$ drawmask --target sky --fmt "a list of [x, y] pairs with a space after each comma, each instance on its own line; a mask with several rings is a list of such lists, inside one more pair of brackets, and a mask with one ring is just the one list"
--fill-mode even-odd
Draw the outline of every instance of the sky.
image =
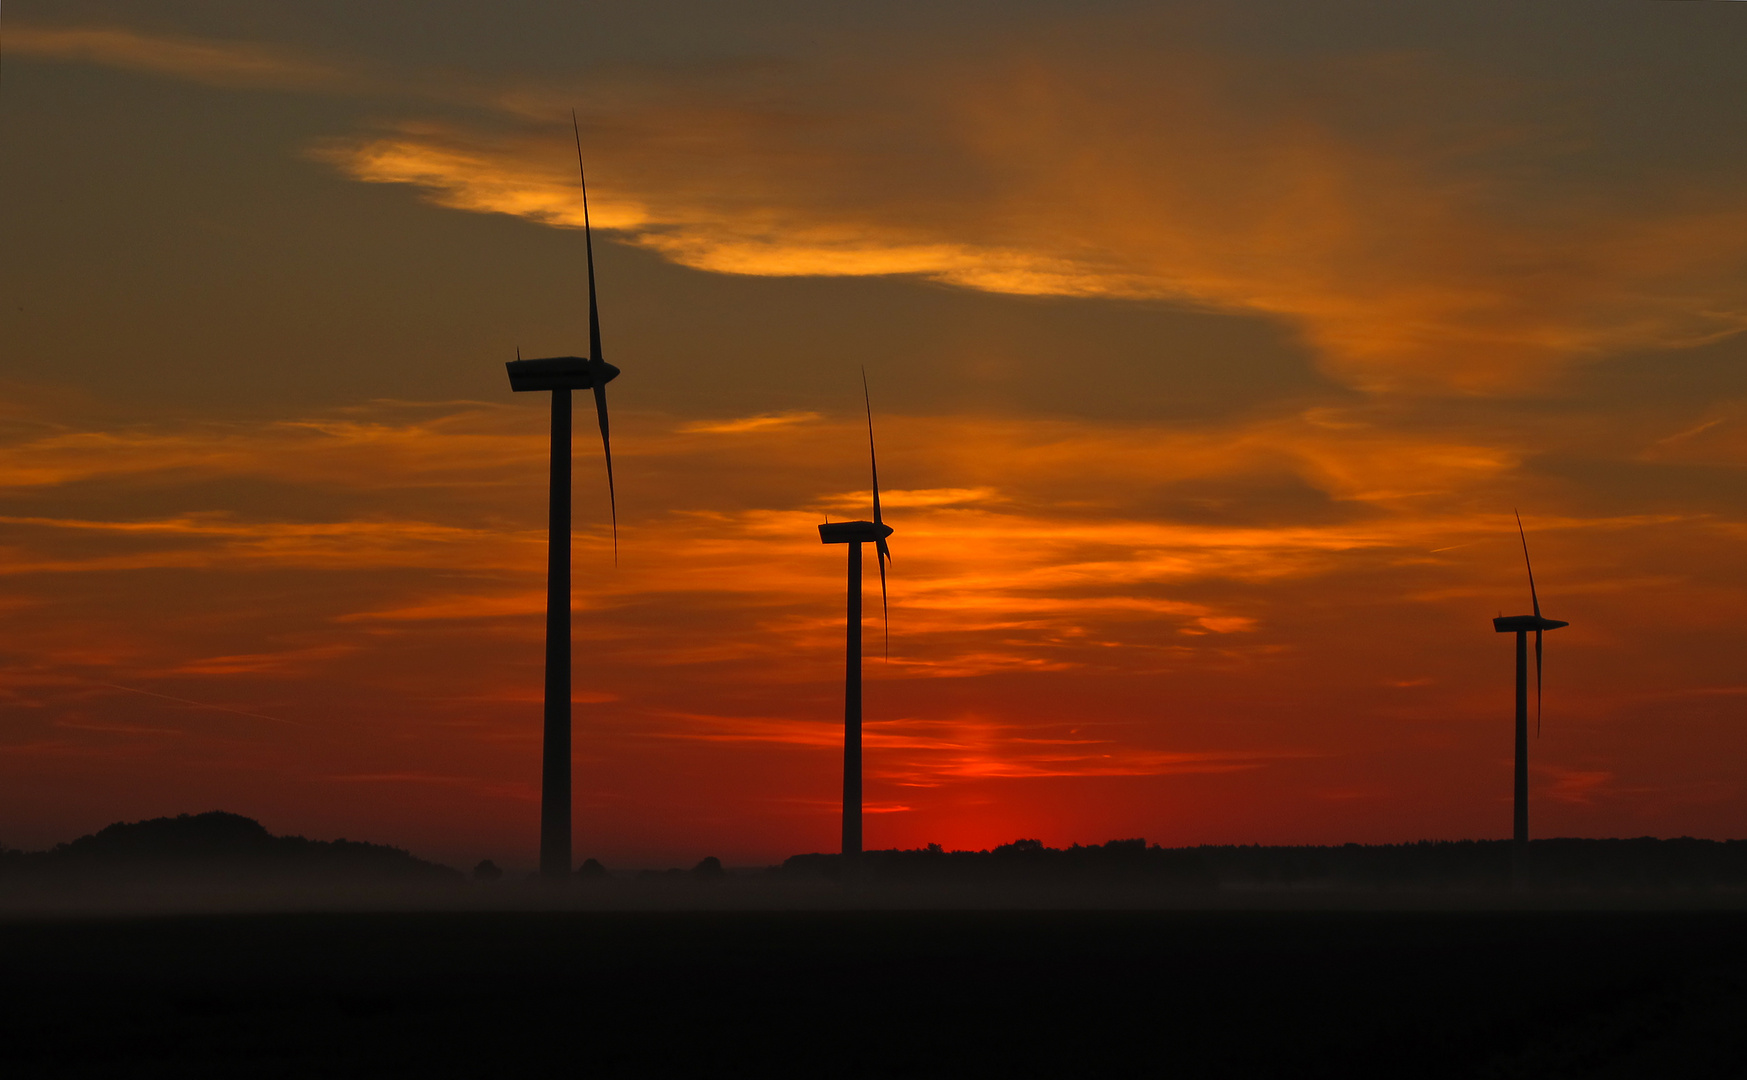
[[727, 4], [11, 0], [0, 26], [0, 844], [40, 848], [121, 820], [225, 808], [285, 833], [386, 842], [456, 864], [533, 865], [537, 839], [545, 540], [546, 398], [509, 392], [503, 360], [587, 351], [585, 281], [570, 110], [589, 165], [605, 357], [624, 371], [611, 388], [620, 536], [615, 565], [599, 446], [579, 422], [575, 495], [575, 852], [615, 867], [764, 862], [836, 846], [842, 727], [843, 549], [819, 544], [815, 525], [870, 514], [861, 374], [870, 388], [891, 546], [889, 658], [869, 563], [865, 845], [982, 848], [1005, 842], [1336, 843], [1503, 837], [1510, 834], [1513, 648], [1488, 620], [1530, 610], [1515, 512], [1521, 513], [1545, 613], [1572, 625], [1548, 636], [1544, 721], [1530, 748], [1534, 835], [1747, 837], [1747, 78], [1747, 5], [1615, 1]]

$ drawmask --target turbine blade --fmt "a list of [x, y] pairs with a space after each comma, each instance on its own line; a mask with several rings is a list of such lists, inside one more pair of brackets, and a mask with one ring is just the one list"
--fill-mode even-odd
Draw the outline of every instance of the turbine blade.
[[615, 567], [618, 559], [618, 544], [616, 518], [616, 500], [610, 444], [609, 423], [604, 384], [598, 381], [592, 385], [603, 446], [609, 491], [609, 501], [611, 514]]
[[[572, 111], [573, 133], [577, 154], [585, 223], [585, 247], [587, 271], [589, 315], [589, 357], [592, 366], [603, 362], [590, 220], [579, 125], [574, 107]], [[604, 382], [597, 377], [592, 380], [594, 397], [601, 434], [608, 482], [615, 566], [618, 560], [618, 545], [616, 515], [616, 498], [610, 444], [609, 424]]]
[[876, 545], [881, 585], [882, 601], [882, 611], [884, 626], [884, 652], [885, 660], [889, 663], [889, 635], [890, 625], [886, 567], [890, 557], [886, 543], [882, 538]]
[[579, 126], [574, 108], [572, 109], [573, 131], [577, 152], [585, 222], [585, 246], [587, 265], [589, 311], [590, 359], [597, 362], [602, 361], [594, 262], [592, 251], [592, 237], [586, 188], [586, 178], [583, 162]]
[[[869, 441], [874, 516], [873, 520], [876, 525], [883, 523], [882, 518], [879, 484], [877, 474], [877, 456], [875, 452], [874, 436], [871, 415], [871, 405], [865, 368], [864, 366], [861, 373], [864, 386], [864, 407], [866, 411]], [[883, 539], [879, 544], [883, 552], [884, 546]]]
[[1523, 530], [1520, 513], [1513, 511], [1516, 515], [1517, 523], [1519, 527], [1519, 536], [1522, 544], [1529, 581], [1534, 615], [1539, 618], [1541, 614], [1538, 602], [1538, 597], [1532, 571], [1532, 563], [1529, 557], [1529, 553], [1526, 543], [1526, 534]]
[[1536, 679], [1536, 733], [1538, 739], [1541, 729], [1542, 701], [1543, 636], [1543, 630], [1537, 629], [1535, 635]]

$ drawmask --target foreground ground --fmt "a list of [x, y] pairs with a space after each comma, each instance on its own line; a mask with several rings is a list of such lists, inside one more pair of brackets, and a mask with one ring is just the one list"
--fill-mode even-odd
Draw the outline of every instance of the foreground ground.
[[633, 1075], [945, 1077], [1000, 1076], [1342, 1077], [1383, 1070], [1400, 1077], [1715, 1077], [1747, 1075], [1747, 916], [1740, 912], [1357, 912], [720, 911], [716, 912], [472, 912], [203, 916], [0, 923], [0, 1039], [11, 1076], [420, 1076]]

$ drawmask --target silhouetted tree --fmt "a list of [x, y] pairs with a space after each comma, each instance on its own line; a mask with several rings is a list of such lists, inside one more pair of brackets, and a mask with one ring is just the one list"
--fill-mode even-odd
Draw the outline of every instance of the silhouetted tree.
[[702, 881], [712, 881], [724, 878], [727, 874], [716, 856], [707, 856], [689, 872], [694, 879]]
[[504, 871], [500, 868], [490, 859], [484, 859], [472, 871], [472, 878], [477, 881], [494, 882], [504, 877]]
[[[1170, 888], [1371, 889], [1488, 889], [1510, 883], [1510, 841], [1427, 841], [1390, 845], [1282, 846], [1232, 845], [1166, 849], [1135, 838], [1052, 850], [1035, 840], [1023, 839], [985, 851], [945, 851], [936, 843], [920, 849], [863, 852], [863, 868], [878, 880], [1002, 885], [1029, 882], [1094, 882]], [[1747, 840], [1641, 839], [1551, 839], [1531, 842], [1538, 888], [1627, 889], [1737, 889], [1747, 885]], [[785, 878], [836, 878], [839, 867], [835, 854], [794, 855], [768, 872]]]
[[593, 858], [587, 858], [576, 871], [576, 877], [585, 880], [601, 879], [608, 876], [606, 868], [600, 862]]

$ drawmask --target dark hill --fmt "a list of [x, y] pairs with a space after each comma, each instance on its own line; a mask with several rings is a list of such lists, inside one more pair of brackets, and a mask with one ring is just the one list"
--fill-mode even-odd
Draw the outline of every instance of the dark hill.
[[437, 883], [463, 880], [459, 871], [417, 858], [397, 847], [345, 840], [319, 841], [297, 836], [276, 836], [251, 818], [219, 811], [117, 824], [43, 852], [0, 851], [0, 877], [60, 880], [166, 877], [309, 879], [319, 881]]

